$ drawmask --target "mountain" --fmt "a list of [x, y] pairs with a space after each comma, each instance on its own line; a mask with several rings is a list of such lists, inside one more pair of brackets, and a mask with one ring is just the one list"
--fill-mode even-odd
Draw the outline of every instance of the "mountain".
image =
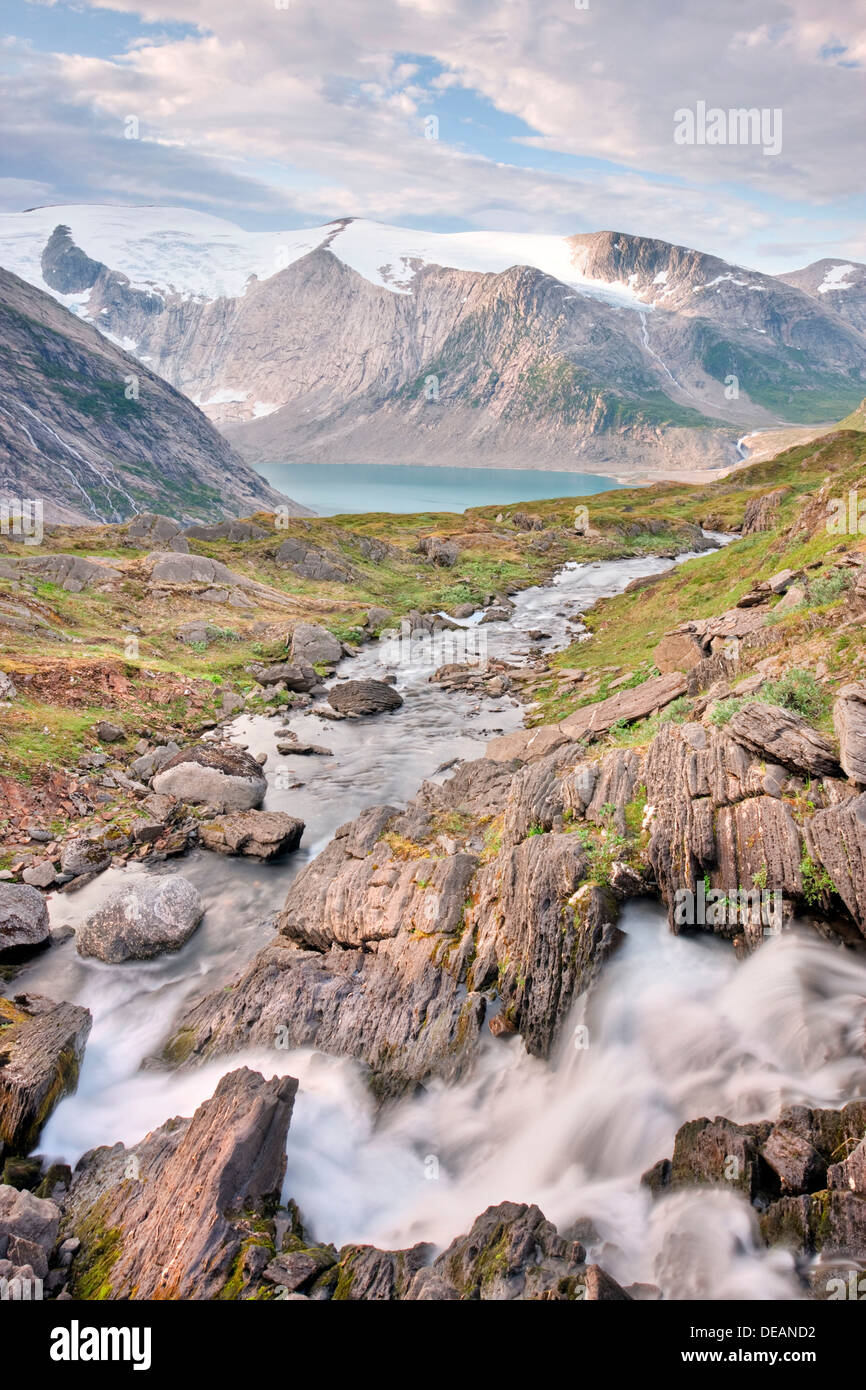
[[0, 270], [0, 497], [43, 499], [46, 520], [75, 523], [122, 520], [141, 510], [166, 512], [183, 521], [220, 519], [287, 504], [295, 515], [303, 510], [280, 495], [243, 462], [211, 422], [187, 398], [80, 317], [75, 317], [47, 294], [5, 270]]
[[778, 276], [781, 281], [807, 293], [822, 302], [847, 323], [866, 334], [866, 265], [834, 259], [822, 259], [801, 270]]
[[838, 419], [857, 405], [866, 388], [866, 328], [836, 308], [845, 291], [756, 273], [685, 247], [611, 231], [563, 237], [497, 233], [435, 234], [347, 218], [307, 231], [246, 232], [223, 220], [179, 208], [53, 207], [0, 217], [0, 261], [45, 290], [193, 399], [249, 460], [409, 462], [636, 469], [721, 466], [738, 460], [737, 438], [749, 430]]

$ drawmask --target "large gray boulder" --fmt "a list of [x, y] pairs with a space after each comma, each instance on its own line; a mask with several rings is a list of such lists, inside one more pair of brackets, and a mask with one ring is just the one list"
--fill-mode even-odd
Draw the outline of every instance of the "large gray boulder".
[[119, 963], [129, 959], [148, 959], [165, 951], [177, 950], [189, 939], [203, 915], [204, 907], [197, 890], [188, 880], [178, 875], [136, 878], [115, 892], [95, 911], [88, 916], [77, 930], [77, 948], [80, 955], [95, 957], [110, 963]]
[[173, 796], [186, 803], [210, 805], [221, 811], [245, 810], [260, 806], [268, 787], [260, 765], [244, 751], [237, 748], [202, 743], [180, 752], [166, 762], [151, 780], [155, 791]]
[[291, 646], [291, 658], [293, 662], [313, 666], [318, 664], [333, 665], [342, 658], [342, 645], [338, 639], [325, 628], [317, 624], [298, 624], [293, 628]]
[[403, 703], [403, 699], [393, 687], [382, 681], [367, 679], [346, 681], [335, 686], [329, 692], [328, 703], [340, 713], [367, 715], [398, 709]]
[[233, 586], [244, 582], [241, 576], [235, 574], [219, 561], [198, 555], [169, 552], [157, 552], [146, 557], [151, 565], [151, 582], [155, 584], [174, 584], [185, 585], [199, 583], [228, 585]]
[[49, 935], [49, 920], [44, 898], [33, 886], [0, 882], [0, 956], [7, 951], [39, 946], [47, 940]]

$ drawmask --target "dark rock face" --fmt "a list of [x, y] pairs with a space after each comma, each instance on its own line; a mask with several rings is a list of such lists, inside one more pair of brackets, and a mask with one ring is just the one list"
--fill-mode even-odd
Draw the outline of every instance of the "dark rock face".
[[304, 829], [304, 821], [283, 813], [251, 811], [241, 812], [202, 824], [199, 831], [199, 841], [205, 848], [227, 855], [241, 855], [267, 861], [298, 848]]
[[202, 743], [180, 752], [167, 760], [151, 780], [155, 792], [173, 796], [185, 803], [210, 805], [219, 810], [245, 810], [259, 806], [265, 795], [267, 783], [260, 765], [244, 751], [233, 747]]
[[270, 1216], [277, 1206], [286, 1163], [285, 1145], [297, 1083], [291, 1076], [268, 1079], [242, 1067], [221, 1079], [212, 1097], [198, 1108], [191, 1119], [172, 1119], [129, 1150], [121, 1144], [89, 1151], [78, 1164], [63, 1212], [63, 1231], [82, 1242], [73, 1264], [71, 1292], [77, 1298], [200, 1299], [240, 1296], [257, 1262], [248, 1258], [252, 1247], [262, 1245], [267, 1263], [267, 1237], [252, 1235], [251, 1222]]
[[761, 1233], [769, 1245], [786, 1245], [805, 1258], [820, 1252], [826, 1261], [838, 1256], [848, 1261], [866, 1258], [866, 1101], [854, 1101], [838, 1111], [792, 1106], [783, 1110], [778, 1121], [739, 1125], [722, 1118], [693, 1120], [678, 1130], [672, 1161], [664, 1160], [644, 1174], [643, 1182], [657, 1195], [666, 1190], [705, 1184], [738, 1188], [758, 1208]]
[[374, 714], [399, 708], [403, 703], [403, 699], [393, 687], [377, 680], [350, 680], [333, 686], [328, 695], [328, 703], [339, 712], [360, 715]]
[[80, 955], [94, 957], [113, 964], [132, 959], [149, 959], [165, 951], [177, 951], [191, 936], [203, 915], [204, 907], [198, 892], [191, 882], [179, 875], [141, 877], [132, 880], [116, 891], [80, 924], [77, 933], [77, 948]]
[[35, 1145], [44, 1124], [59, 1101], [76, 1087], [80, 1062], [91, 1026], [91, 1015], [87, 1009], [67, 1003], [58, 1003], [39, 995], [22, 995], [11, 1001], [0, 998], [0, 1021], [8, 1025], [0, 1029], [0, 1158], [5, 1153], [25, 1153]]
[[754, 702], [748, 704], [734, 715], [728, 726], [731, 736], [749, 750], [795, 771], [805, 771], [819, 776], [839, 774], [839, 762], [832, 745], [812, 728], [803, 717], [777, 706]]
[[0, 958], [5, 952], [37, 947], [47, 942], [49, 935], [49, 919], [44, 897], [34, 886], [1, 882], [0, 887]]
[[51, 288], [63, 294], [75, 294], [91, 288], [104, 267], [102, 263], [90, 258], [73, 243], [68, 225], [57, 225], [44, 248], [41, 257], [42, 277]]

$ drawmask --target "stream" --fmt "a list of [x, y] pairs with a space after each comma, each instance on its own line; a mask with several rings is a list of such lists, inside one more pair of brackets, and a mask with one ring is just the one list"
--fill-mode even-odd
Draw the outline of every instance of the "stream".
[[[76, 893], [49, 896], [52, 927], [74, 926], [131, 873], [181, 873], [195, 883], [207, 907], [202, 924], [182, 950], [151, 961], [112, 966], [76, 955], [74, 939], [53, 947], [16, 976], [15, 992], [34, 991], [88, 1006], [94, 1018], [77, 1091], [58, 1106], [41, 1136], [40, 1153], [72, 1164], [91, 1146], [136, 1142], [172, 1115], [187, 1115], [212, 1093], [220, 1076], [244, 1064], [270, 1075], [276, 1070], [301, 1080], [288, 1139], [285, 1196], [294, 1198], [314, 1239], [336, 1243], [363, 1241], [395, 1249], [423, 1239], [446, 1245], [492, 1202], [536, 1202], [562, 1232], [576, 1221], [589, 1252], [619, 1281], [657, 1283], [667, 1298], [793, 1298], [799, 1296], [790, 1255], [761, 1247], [751, 1207], [735, 1192], [678, 1193], [654, 1204], [639, 1183], [641, 1171], [671, 1153], [676, 1129], [689, 1118], [723, 1115], [738, 1122], [775, 1117], [782, 1103], [836, 1106], [866, 1092], [866, 1062], [856, 1024], [866, 1000], [866, 961], [802, 928], [771, 938], [743, 964], [736, 961], [729, 943], [701, 934], [674, 937], [658, 902], [629, 902], [620, 923], [627, 936], [589, 1001], [579, 999], [557, 1055], [547, 1063], [528, 1057], [519, 1038], [487, 1040], [474, 1074], [453, 1087], [432, 1082], [424, 1092], [377, 1116], [354, 1063], [312, 1052], [249, 1050], [177, 1075], [140, 1066], [162, 1044], [188, 996], [223, 986], [273, 935], [272, 920], [294, 875], [325, 847], [337, 827], [375, 803], [405, 804], [426, 777], [447, 778], [452, 762], [482, 756], [487, 739], [521, 726], [524, 711], [508, 694], [498, 699], [444, 690], [427, 682], [436, 661], [423, 651], [410, 663], [385, 665], [394, 650], [374, 641], [338, 667], [337, 678], [393, 675], [405, 704], [391, 715], [333, 723], [309, 708], [282, 719], [242, 716], [230, 725], [229, 737], [268, 757], [266, 810], [288, 811], [307, 823], [301, 850], [271, 866], [196, 850], [180, 860], [108, 870]], [[483, 624], [488, 654], [520, 665], [535, 641], [548, 651], [574, 640], [568, 626], [595, 601], [675, 562], [645, 558], [565, 566], [549, 584], [516, 594], [511, 621]], [[276, 728], [285, 724], [333, 757], [277, 755]]]

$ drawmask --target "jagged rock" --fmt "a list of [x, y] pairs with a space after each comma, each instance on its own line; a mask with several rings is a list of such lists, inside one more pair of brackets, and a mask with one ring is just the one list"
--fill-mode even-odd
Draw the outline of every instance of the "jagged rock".
[[797, 771], [806, 771], [815, 775], [838, 775], [839, 764], [832, 744], [815, 730], [800, 716], [779, 706], [752, 702], [736, 712], [728, 725], [729, 735], [751, 751]]
[[199, 828], [199, 841], [204, 848], [228, 855], [241, 855], [267, 861], [298, 848], [304, 829], [304, 821], [283, 813], [247, 810], [204, 823]]
[[811, 855], [824, 867], [834, 887], [862, 932], [866, 933], [866, 792], [858, 796], [817, 812], [807, 822], [805, 828], [806, 841]]
[[805, 1255], [821, 1254], [825, 1263], [837, 1257], [849, 1262], [866, 1260], [866, 1198], [853, 1191], [828, 1190], [808, 1195], [787, 1197], [773, 1203], [759, 1217], [761, 1232], [767, 1244], [788, 1246]]
[[585, 1251], [581, 1243], [564, 1240], [536, 1205], [503, 1202], [489, 1208], [477, 1218], [468, 1234], [457, 1238], [428, 1268], [422, 1268], [413, 1278], [406, 1296], [409, 1300], [444, 1299], [505, 1301], [547, 1299], [576, 1302], [586, 1295]]
[[290, 1292], [306, 1291], [321, 1275], [335, 1266], [337, 1262], [336, 1251], [331, 1247], [308, 1247], [279, 1254], [263, 1269], [263, 1277], [265, 1281], [283, 1288]]
[[781, 502], [787, 494], [788, 489], [782, 488], [752, 499], [746, 505], [742, 527], [742, 535], [744, 536], [773, 529], [777, 521]]
[[[590, 1265], [586, 1268], [584, 1297], [585, 1301], [633, 1301], [632, 1295], [624, 1289], [608, 1274], [598, 1265]], [[648, 1288], [652, 1290], [654, 1286], [631, 1286], [638, 1288]]]
[[277, 1208], [286, 1162], [285, 1145], [297, 1083], [291, 1076], [268, 1079], [243, 1067], [222, 1078], [211, 1098], [200, 1105], [191, 1119], [172, 1119], [129, 1150], [121, 1144], [89, 1151], [78, 1163], [63, 1213], [63, 1233], [82, 1241], [72, 1266], [71, 1292], [77, 1298], [206, 1299], [243, 1296], [249, 1272], [243, 1256], [259, 1244], [273, 1258], [273, 1235], [250, 1233]]
[[317, 624], [297, 624], [292, 631], [290, 655], [293, 663], [313, 667], [318, 664], [335, 665], [343, 656], [342, 645], [338, 639], [325, 628]]
[[834, 725], [840, 746], [840, 762], [845, 774], [860, 785], [866, 784], [866, 681], [844, 685], [839, 691], [834, 706]]
[[80, 293], [92, 287], [104, 267], [102, 263], [90, 258], [74, 243], [68, 226], [60, 224], [54, 230], [46, 243], [41, 256], [41, 269], [44, 280], [51, 288], [64, 295]]
[[14, 699], [17, 695], [17, 690], [11, 677], [5, 671], [0, 671], [0, 700], [5, 701]]
[[259, 806], [267, 790], [267, 782], [259, 764], [242, 749], [202, 743], [177, 753], [166, 761], [151, 779], [154, 791], [174, 796], [181, 801], [192, 804], [206, 804], [220, 810], [245, 810]]
[[510, 620], [512, 613], [512, 609], [501, 606], [494, 606], [486, 608], [480, 620], [481, 624], [487, 624], [499, 622], [506, 622]]
[[0, 882], [0, 957], [4, 952], [40, 946], [49, 939], [49, 918], [44, 898], [34, 886]]
[[87, 1009], [67, 1003], [57, 1003], [41, 995], [19, 995], [12, 1001], [0, 999], [0, 1033], [0, 1157], [6, 1152], [25, 1153], [35, 1145], [45, 1122], [59, 1101], [76, 1087], [80, 1062], [91, 1025], [91, 1015]]
[[844, 1161], [831, 1165], [827, 1171], [827, 1187], [833, 1189], [850, 1190], [866, 1198], [866, 1139], [865, 1137]]
[[223, 716], [229, 718], [236, 714], [243, 709], [245, 704], [244, 697], [237, 693], [231, 691], [227, 691], [223, 693], [221, 700], [221, 711]]
[[129, 959], [148, 959], [165, 951], [177, 950], [189, 939], [202, 917], [204, 908], [197, 890], [189, 881], [178, 875], [156, 877], [144, 876], [133, 879], [108, 897], [102, 905], [84, 919], [78, 929], [76, 943], [79, 954], [116, 964]]
[[227, 540], [233, 543], [264, 538], [270, 533], [262, 527], [249, 520], [233, 519], [213, 525], [195, 524], [186, 528], [185, 533], [186, 537], [208, 541]]
[[189, 552], [189, 546], [179, 523], [175, 520], [163, 515], [152, 513], [141, 513], [130, 521], [126, 529], [126, 540], [150, 551], [168, 550], [177, 553], [185, 554]]
[[369, 679], [345, 681], [331, 688], [328, 695], [328, 703], [340, 713], [362, 715], [374, 714], [399, 708], [403, 703], [403, 699], [393, 687], [381, 681]]

